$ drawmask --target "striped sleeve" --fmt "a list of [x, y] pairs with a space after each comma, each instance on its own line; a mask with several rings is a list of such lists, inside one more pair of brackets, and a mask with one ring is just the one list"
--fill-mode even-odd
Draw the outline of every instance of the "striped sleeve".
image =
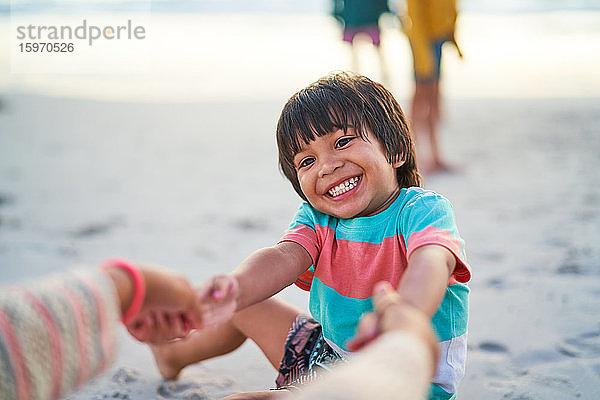
[[115, 341], [119, 317], [117, 298], [112, 282], [100, 271], [95, 269], [90, 271], [77, 271], [58, 277], [45, 278], [42, 283], [10, 287], [0, 292], [0, 392], [13, 399], [56, 399], [62, 397], [106, 368], [115, 356]]
[[309, 254], [314, 264], [298, 278], [295, 283], [298, 287], [309, 292], [314, 275], [314, 266], [317, 262], [322, 247], [317, 232], [319, 224], [318, 216], [313, 208], [307, 203], [302, 203], [292, 220], [288, 229], [278, 243], [289, 241], [301, 245]]
[[437, 245], [445, 247], [455, 256], [457, 263], [453, 276], [456, 281], [464, 283], [469, 281], [471, 276], [470, 268], [466, 260], [464, 241], [460, 236], [456, 225], [453, 208], [450, 202], [442, 196], [434, 192], [428, 191], [423, 191], [407, 203], [400, 219], [400, 229], [403, 234], [407, 251], [407, 259], [418, 248], [425, 245]]

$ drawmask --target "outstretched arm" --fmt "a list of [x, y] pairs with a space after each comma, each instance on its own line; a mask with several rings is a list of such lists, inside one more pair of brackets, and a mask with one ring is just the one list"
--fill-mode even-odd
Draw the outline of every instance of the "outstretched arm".
[[[7, 357], [0, 357], [0, 390], [4, 398], [43, 399], [55, 399], [63, 397], [75, 387], [84, 383], [108, 367], [116, 353], [117, 329], [119, 318], [129, 310], [135, 297], [141, 298], [141, 315], [154, 311], [167, 311], [193, 320], [199, 313], [195, 300], [195, 293], [185, 279], [179, 275], [158, 269], [131, 266], [140, 279], [138, 285], [145, 284], [145, 296], [136, 295], [136, 287], [132, 275], [120, 268], [80, 270], [52, 277], [47, 277], [22, 285], [0, 288], [0, 353]], [[178, 337], [182, 332], [175, 332]]]
[[237, 300], [238, 310], [257, 303], [270, 297], [295, 282], [298, 277], [310, 267], [312, 261], [307, 251], [297, 243], [291, 242], [283, 242], [273, 247], [261, 249], [255, 252], [240, 264], [230, 275], [238, 280], [240, 290]]
[[247, 258], [230, 274], [213, 277], [199, 289], [199, 297], [204, 309], [203, 326], [214, 325], [230, 318], [234, 312], [255, 304], [272, 296], [291, 284], [305, 271], [311, 266], [312, 260], [307, 251], [297, 243], [291, 242], [282, 242], [272, 247], [264, 248], [256, 251]]
[[348, 345], [352, 350], [361, 350], [353, 359], [352, 363], [337, 369], [336, 372], [313, 384], [305, 386], [298, 396], [293, 396], [293, 400], [312, 399], [342, 398], [352, 400], [363, 400], [375, 398], [382, 400], [401, 399], [413, 400], [425, 398], [438, 356], [438, 344], [427, 315], [420, 310], [404, 301], [388, 282], [380, 282], [374, 288], [374, 311], [362, 318], [355, 337]]
[[401, 280], [398, 288], [398, 292], [406, 302], [416, 307], [431, 317], [435, 313], [444, 297], [448, 281], [456, 266], [456, 258], [449, 250], [442, 246], [436, 245], [425, 245], [414, 250], [408, 261], [408, 266]]

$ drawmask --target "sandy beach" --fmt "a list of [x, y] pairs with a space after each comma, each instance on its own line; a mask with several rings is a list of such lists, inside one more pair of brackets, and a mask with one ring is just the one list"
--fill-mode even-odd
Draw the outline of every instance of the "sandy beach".
[[[50, 76], [12, 74], [4, 61], [0, 84], [0, 285], [80, 266], [90, 267], [114, 255], [171, 267], [198, 283], [212, 275], [229, 271], [253, 250], [276, 243], [299, 204], [299, 199], [277, 169], [274, 127], [285, 98], [322, 74], [345, 65], [322, 59], [308, 69], [268, 69], [269, 58], [241, 75], [249, 83], [236, 92], [237, 77], [225, 85], [228, 69], [220, 74], [207, 66], [201, 78], [184, 83], [193, 75], [196, 61], [191, 58], [176, 78], [165, 60], [144, 93], [143, 77], [112, 75]], [[596, 399], [600, 394], [600, 184], [597, 171], [600, 167], [600, 61], [585, 53], [585, 43], [598, 49], [598, 14], [568, 20], [578, 23], [547, 39], [548, 17], [521, 16], [539, 25], [519, 25], [536, 48], [549, 49], [552, 43], [567, 47], [570, 57], [543, 53], [532, 67], [508, 69], [499, 52], [490, 60], [481, 55], [486, 34], [465, 41], [464, 49], [470, 60], [449, 60], [447, 76], [457, 77], [447, 82], [442, 147], [458, 172], [426, 176], [425, 185], [451, 199], [472, 269], [467, 374], [459, 390], [459, 399]], [[271, 388], [276, 374], [251, 342], [233, 354], [186, 368], [178, 382], [163, 382], [154, 367], [149, 349], [123, 334], [118, 357], [114, 367], [71, 398], [75, 400], [118, 399], [216, 399], [237, 391]], [[400, 67], [392, 87], [406, 109], [410, 82], [406, 60], [398, 60]], [[280, 296], [305, 308], [307, 295], [292, 286]], [[316, 49], [324, 54], [342, 54], [338, 43], [327, 41]], [[468, 28], [484, 32], [485, 23], [501, 18], [472, 18]], [[265, 43], [265, 57], [278, 42], [274, 39]], [[212, 72], [214, 83], [202, 87]], [[335, 29], [322, 28], [334, 38]], [[513, 45], [525, 52], [523, 42]]]

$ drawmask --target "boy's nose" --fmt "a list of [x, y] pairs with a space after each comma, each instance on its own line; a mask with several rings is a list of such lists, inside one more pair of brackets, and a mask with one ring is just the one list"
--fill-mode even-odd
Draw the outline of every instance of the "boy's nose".
[[332, 173], [337, 169], [343, 166], [343, 160], [340, 159], [336, 157], [331, 157], [324, 160], [322, 160], [319, 171], [319, 178], [321, 178]]

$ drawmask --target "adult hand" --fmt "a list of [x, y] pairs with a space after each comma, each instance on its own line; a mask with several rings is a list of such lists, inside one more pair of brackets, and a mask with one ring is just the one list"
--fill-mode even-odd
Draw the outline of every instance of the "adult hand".
[[437, 360], [439, 349], [437, 339], [431, 327], [429, 319], [425, 313], [406, 302], [402, 298], [393, 288], [388, 282], [379, 282], [374, 289], [374, 312], [364, 315], [359, 324], [355, 337], [347, 343], [348, 350], [356, 351], [362, 348], [384, 333], [394, 331], [402, 331], [413, 334], [421, 339], [431, 351], [434, 360]]
[[[145, 282], [146, 293], [141, 310], [131, 322], [126, 325], [129, 332], [137, 339], [144, 342], [159, 343], [186, 336], [192, 329], [200, 325], [202, 317], [202, 311], [195, 292], [186, 278], [177, 273], [170, 271], [147, 266], [137, 266]], [[120, 268], [109, 268], [105, 270], [114, 281], [121, 304], [122, 313], [128, 308], [134, 295], [135, 288], [129, 275]]]

